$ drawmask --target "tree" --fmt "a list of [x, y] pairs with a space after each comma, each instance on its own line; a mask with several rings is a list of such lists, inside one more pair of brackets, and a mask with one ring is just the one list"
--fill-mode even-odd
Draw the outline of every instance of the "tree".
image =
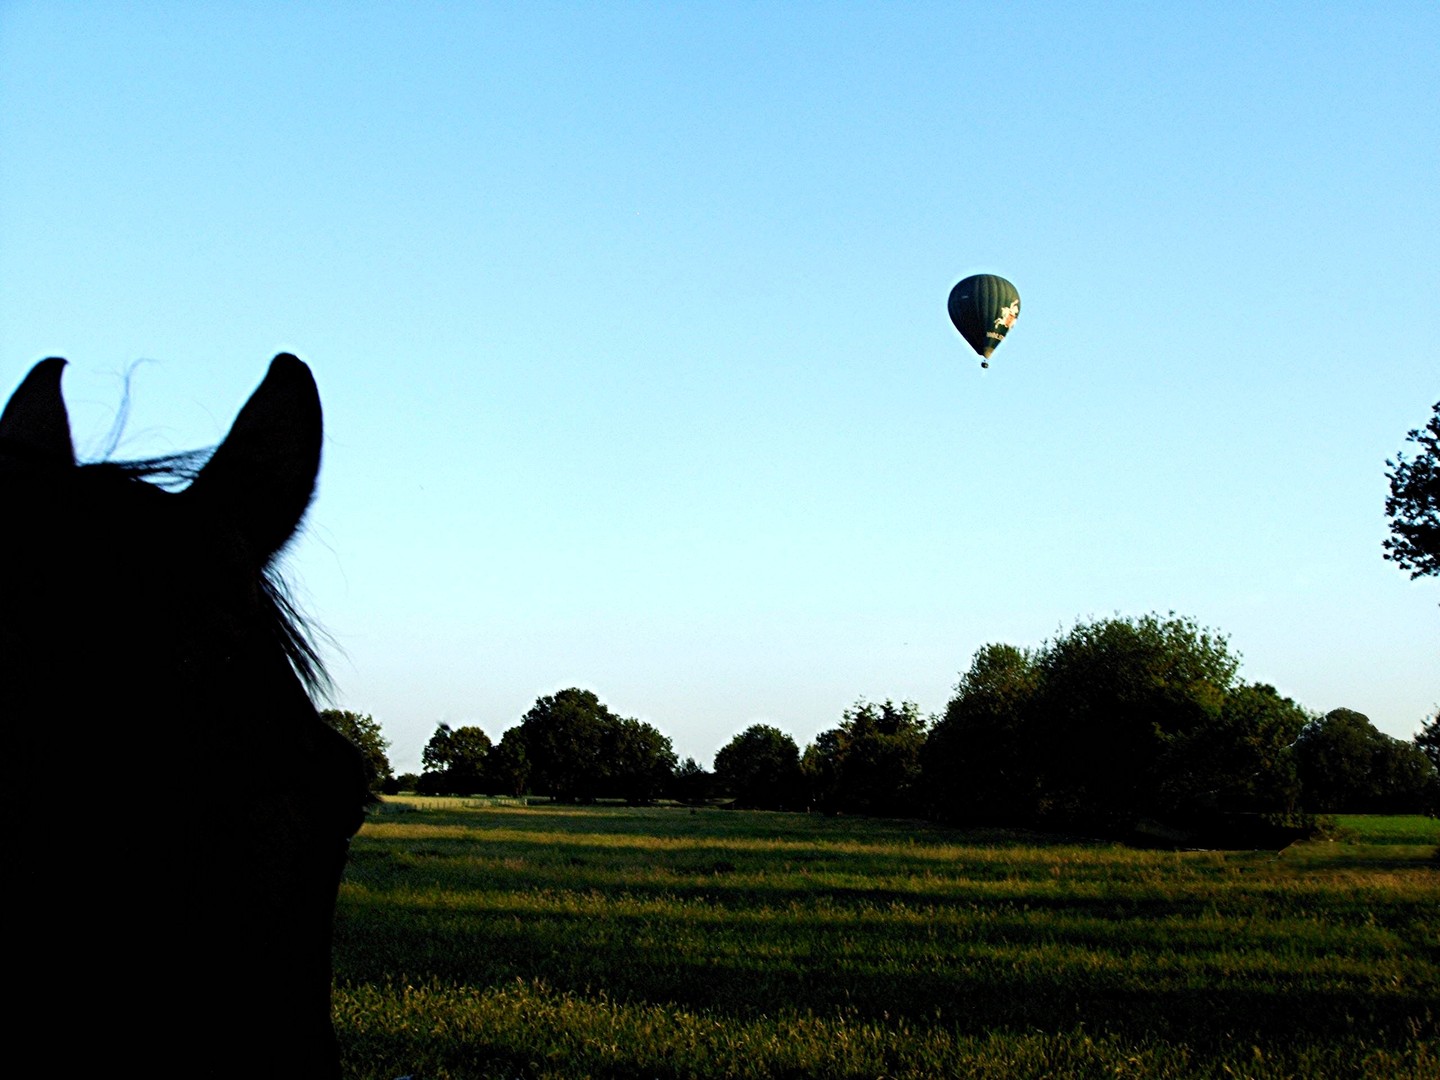
[[448, 724], [440, 723], [422, 750], [422, 772], [426, 774], [439, 774], [448, 769], [451, 761], [450, 743], [452, 730]]
[[607, 775], [609, 793], [621, 796], [630, 806], [651, 804], [669, 785], [675, 770], [677, 759], [670, 739], [650, 724], [631, 718], [618, 718], [606, 725], [602, 741], [602, 754]]
[[378, 723], [372, 716], [347, 710], [327, 709], [320, 712], [321, 719], [356, 745], [363, 755], [368, 786], [372, 793], [379, 793], [394, 775], [387, 753], [390, 743], [383, 735]]
[[805, 754], [801, 764], [811, 782], [812, 798], [824, 809], [863, 814], [909, 814], [917, 809], [921, 751], [925, 743], [928, 722], [914, 702], [873, 704], [862, 700], [844, 713], [840, 727], [821, 734]]
[[530, 771], [529, 780], [532, 790], [545, 793], [560, 802], [590, 802], [600, 795], [610, 778], [610, 767], [606, 756], [607, 736], [619, 719], [590, 691], [569, 687], [553, 695], [540, 697], [522, 719], [518, 730]]
[[1437, 771], [1440, 771], [1440, 709], [1435, 715], [1423, 721], [1420, 729], [1415, 735], [1413, 740], [1416, 746], [1425, 754]]
[[755, 724], [735, 737], [715, 755], [714, 768], [717, 784], [734, 796], [738, 805], [768, 809], [779, 809], [796, 805], [802, 789], [799, 750], [792, 737], [769, 725]]
[[1384, 541], [1385, 558], [1410, 571], [1412, 578], [1428, 575], [1440, 575], [1440, 402], [1436, 402], [1426, 428], [1409, 430], [1406, 439], [1422, 449], [1413, 460], [1407, 461], [1402, 450], [1393, 461], [1387, 460], [1390, 491], [1385, 503], [1385, 512], [1391, 523], [1392, 536]]
[[491, 747], [490, 739], [479, 726], [463, 726], [453, 729], [447, 724], [441, 723], [422, 751], [423, 774], [420, 779], [420, 790], [432, 794], [474, 794], [486, 789], [486, 763]]
[[1372, 762], [1372, 809], [1378, 813], [1428, 813], [1434, 804], [1436, 770], [1427, 757], [1414, 743], [1382, 734]]
[[1395, 739], [1379, 731], [1364, 714], [1341, 707], [1308, 724], [1295, 742], [1295, 753], [1305, 810], [1316, 813], [1358, 812], [1381, 813], [1408, 813], [1423, 811], [1430, 796], [1435, 771], [1428, 758], [1414, 743]]
[[1140, 818], [1162, 814], [1170, 808], [1164, 790], [1173, 771], [1187, 766], [1172, 750], [1218, 720], [1239, 664], [1222, 635], [1173, 614], [1163, 618], [1152, 614], [1136, 619], [1113, 618], [1078, 624], [1065, 635], [1043, 647], [1036, 661], [1041, 686], [1024, 731], [1036, 751], [1043, 788], [1041, 815], [1056, 821], [1106, 828], [1127, 828]]
[[504, 733], [500, 741], [491, 751], [487, 758], [487, 776], [486, 789], [496, 794], [518, 797], [526, 792], [529, 779], [530, 769], [522, 735], [518, 728], [513, 727]]
[[460, 726], [451, 732], [450, 745], [449, 785], [456, 794], [471, 794], [485, 791], [487, 786], [485, 778], [487, 761], [492, 745], [491, 740], [479, 726]]
[[1291, 746], [1310, 719], [1305, 710], [1267, 684], [1238, 685], [1227, 694], [1216, 721], [1168, 740], [1161, 762], [1160, 806], [1168, 814], [1191, 819], [1204, 813], [1285, 813], [1295, 810], [1300, 788]]
[[1296, 759], [1301, 781], [1305, 808], [1311, 812], [1324, 813], [1359, 810], [1369, 802], [1371, 762], [1380, 734], [1365, 715], [1345, 707], [1330, 711], [1308, 725], [1296, 741]]
[[1036, 656], [1029, 651], [1005, 644], [988, 644], [977, 651], [967, 672], [962, 676], [942, 718], [932, 728], [922, 756], [922, 785], [930, 812], [941, 819], [1007, 824], [1029, 819], [1034, 814], [1039, 796], [1039, 759], [1027, 735], [1041, 683]]
[[841, 809], [840, 802], [841, 779], [840, 766], [845, 748], [842, 731], [838, 728], [820, 732], [814, 741], [805, 748], [800, 760], [801, 773], [806, 788], [808, 805], [816, 806], [827, 812], [837, 812]]
[[693, 805], [704, 804], [710, 798], [715, 779], [712, 773], [708, 772], [691, 757], [687, 757], [673, 772], [670, 790], [671, 796], [680, 802]]
[[619, 795], [633, 804], [652, 802], [669, 784], [676, 760], [670, 740], [650, 724], [614, 715], [592, 691], [572, 687], [538, 699], [517, 727], [506, 733], [506, 740], [514, 738], [514, 746], [506, 751], [506, 767], [513, 785], [522, 789], [527, 780], [531, 788], [562, 802], [589, 802], [602, 795]]
[[[1433, 816], [1440, 816], [1440, 708], [1435, 715], [1423, 721], [1420, 729], [1413, 738], [1414, 745], [1429, 761], [1432, 767], [1432, 774], [1428, 789], [1425, 811]], [[1440, 858], [1440, 846], [1435, 854]]]

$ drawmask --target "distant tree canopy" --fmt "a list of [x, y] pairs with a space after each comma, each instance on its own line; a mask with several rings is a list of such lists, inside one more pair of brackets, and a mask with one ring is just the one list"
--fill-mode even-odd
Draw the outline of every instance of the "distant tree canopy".
[[672, 779], [670, 791], [671, 797], [683, 803], [695, 805], [703, 804], [711, 798], [715, 784], [715, 777], [696, 762], [694, 758], [687, 757], [676, 768]]
[[[1436, 713], [1422, 722], [1420, 729], [1413, 738], [1413, 744], [1429, 761], [1433, 770], [1426, 805], [1426, 812], [1433, 816], [1440, 816], [1440, 708]], [[1436, 855], [1440, 855], [1439, 848]]]
[[[925, 717], [913, 701], [858, 702], [800, 753], [793, 737], [768, 724], [753, 724], [716, 752], [712, 774], [690, 757], [678, 764], [670, 739], [648, 723], [615, 715], [593, 692], [572, 687], [541, 698], [495, 746], [480, 728], [439, 726], [424, 750], [419, 790], [438, 793], [543, 794], [565, 803], [617, 797], [639, 806], [667, 797], [696, 806], [725, 795], [739, 806], [893, 816], [928, 816], [956, 822], [1085, 829], [1158, 838], [1177, 835], [1259, 841], [1292, 828], [1295, 813], [1440, 811], [1440, 715], [1427, 719], [1413, 742], [1387, 737], [1354, 710], [1338, 709], [1317, 718], [1267, 684], [1238, 681], [1239, 660], [1223, 635], [1173, 614], [1083, 621], [1034, 649], [990, 643], [977, 651], [941, 718]], [[331, 713], [349, 719], [347, 733], [376, 747], [388, 777], [383, 740], [370, 717]]]
[[1224, 811], [1289, 809], [1294, 801], [1294, 775], [1286, 750], [1305, 722], [1304, 712], [1267, 686], [1235, 686], [1238, 663], [1224, 637], [1182, 617], [1149, 615], [1137, 619], [1113, 618], [1081, 623], [1033, 652], [999, 644], [979, 649], [923, 753], [923, 787], [933, 813], [952, 820], [1049, 823], [1118, 829], [1145, 818], [1177, 819]]
[[564, 802], [587, 802], [601, 796], [618, 795], [635, 804], [652, 802], [669, 783], [677, 761], [669, 738], [647, 723], [614, 715], [592, 691], [571, 688], [538, 699], [515, 730], [527, 770], [529, 787]]
[[1186, 738], [1177, 740], [1168, 756], [1168, 774], [1163, 785], [1167, 806], [1198, 811], [1289, 812], [1298, 808], [1300, 791], [1291, 745], [1310, 718], [1293, 700], [1282, 696], [1271, 685], [1243, 684], [1229, 688], [1218, 716]]
[[379, 793], [393, 777], [393, 770], [387, 754], [390, 743], [383, 735], [379, 724], [372, 716], [347, 710], [327, 709], [320, 712], [321, 719], [357, 746], [361, 751], [364, 758], [368, 784], [372, 793]]
[[1385, 514], [1390, 519], [1392, 536], [1384, 541], [1385, 558], [1410, 571], [1412, 578], [1428, 575], [1440, 575], [1440, 402], [1436, 402], [1426, 428], [1408, 431], [1407, 441], [1415, 443], [1421, 450], [1413, 460], [1407, 460], [1402, 451], [1393, 461], [1387, 460], [1390, 491], [1385, 504]]
[[485, 732], [478, 726], [463, 726], [453, 729], [447, 724], [441, 723], [422, 751], [423, 772], [419, 782], [419, 789], [426, 794], [450, 794], [463, 795], [487, 792], [490, 786], [487, 770], [492, 744]]
[[528, 788], [530, 770], [523, 739], [518, 728], [511, 728], [504, 733], [499, 743], [494, 746], [487, 758], [489, 783], [487, 787], [490, 793], [509, 796], [519, 796], [524, 794]]
[[1435, 781], [1435, 767], [1417, 743], [1395, 739], [1377, 730], [1366, 716], [1352, 709], [1335, 709], [1307, 725], [1295, 742], [1295, 757], [1306, 808], [1314, 812], [1422, 812], [1428, 809]]
[[1435, 768], [1440, 772], [1440, 709], [1435, 715], [1423, 721], [1420, 729], [1414, 737], [1414, 743], [1427, 757]]
[[610, 795], [618, 795], [631, 805], [645, 805], [653, 802], [669, 788], [677, 763], [670, 739], [653, 726], [632, 718], [620, 718], [605, 728], [602, 734], [602, 755], [606, 763]]
[[1035, 653], [1000, 643], [982, 646], [960, 680], [944, 714], [931, 731], [922, 755], [922, 783], [928, 811], [940, 818], [990, 824], [1012, 824], [1034, 818], [1039, 801], [1041, 777], [1037, 750], [1027, 742], [1041, 678]]
[[756, 724], [737, 735], [715, 755], [714, 770], [717, 786], [730, 795], [742, 806], [766, 809], [795, 808], [803, 802], [803, 787], [799, 750], [792, 737], [769, 725]]
[[838, 728], [821, 733], [804, 754], [802, 765], [813, 804], [827, 811], [877, 815], [904, 815], [918, 812], [921, 757], [928, 722], [914, 702], [873, 704], [862, 700], [845, 712]]
[[1166, 795], [1166, 780], [1185, 765], [1177, 751], [1217, 721], [1239, 661], [1229, 653], [1225, 639], [1186, 619], [1148, 615], [1135, 620], [1115, 618], [1080, 624], [1042, 649], [1038, 661], [1041, 681], [1030, 731], [1041, 753], [1042, 815], [1101, 824], [1122, 823], [1136, 816], [1180, 810]]

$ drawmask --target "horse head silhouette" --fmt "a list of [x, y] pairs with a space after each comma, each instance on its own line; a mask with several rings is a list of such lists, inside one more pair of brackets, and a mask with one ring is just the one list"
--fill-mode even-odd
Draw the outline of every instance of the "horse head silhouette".
[[185, 454], [138, 462], [77, 463], [60, 386], [65, 361], [54, 358], [36, 364], [0, 416], [0, 710], [10, 754], [3, 794], [11, 837], [6, 905], [11, 936], [9, 1054], [15, 1074], [103, 1075], [123, 1070], [151, 1077], [335, 1077], [340, 1071], [330, 1016], [332, 918], [348, 842], [362, 820], [367, 793], [360, 752], [320, 720], [310, 696], [324, 678], [320, 660], [273, 564], [310, 506], [320, 461], [322, 425], [318, 393], [308, 367], [282, 353], [211, 456]]

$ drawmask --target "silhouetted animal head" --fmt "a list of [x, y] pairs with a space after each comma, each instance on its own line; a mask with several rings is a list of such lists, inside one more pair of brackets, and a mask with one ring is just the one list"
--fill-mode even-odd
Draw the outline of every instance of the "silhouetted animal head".
[[16, 1074], [105, 1075], [122, 1069], [150, 1076], [336, 1076], [339, 1068], [329, 1016], [331, 920], [348, 840], [360, 823], [367, 794], [359, 752], [320, 721], [307, 692], [321, 676], [317, 657], [272, 568], [313, 497], [322, 437], [320, 401], [307, 366], [282, 353], [203, 468], [194, 455], [136, 463], [76, 463], [60, 383], [64, 360], [42, 360], [18, 388], [0, 418], [0, 716], [9, 753], [3, 786], [12, 842], [5, 904], [12, 941], [9, 987], [25, 1001], [10, 1019], [6, 1053]]

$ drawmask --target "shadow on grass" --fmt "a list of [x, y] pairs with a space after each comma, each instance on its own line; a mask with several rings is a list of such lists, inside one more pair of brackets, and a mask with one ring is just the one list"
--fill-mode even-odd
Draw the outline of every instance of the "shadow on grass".
[[[1056, 929], [1040, 921], [1007, 925], [975, 940], [930, 942], [921, 929], [845, 924], [843, 936], [783, 925], [721, 929], [726, 938], [707, 954], [684, 953], [692, 944], [665, 925], [633, 926], [622, 916], [491, 917], [458, 923], [441, 913], [420, 917], [397, 910], [395, 920], [343, 921], [336, 940], [337, 971], [343, 983], [382, 985], [391, 980], [484, 987], [537, 979], [558, 991], [586, 995], [601, 993], [621, 1003], [660, 1003], [699, 1013], [752, 1020], [777, 1010], [940, 1025], [975, 1035], [993, 1030], [1069, 1030], [1078, 1024], [1130, 1038], [1159, 1038], [1200, 1046], [1248, 1038], [1363, 1032], [1385, 1044], [1400, 1045], [1421, 1027], [1436, 1037], [1435, 986], [1380, 988], [1367, 976], [1339, 974], [1322, 963], [1311, 969], [1303, 958], [1287, 966], [1221, 973], [1152, 966], [1154, 956], [1187, 947], [1182, 936], [1166, 943], [1156, 930], [1117, 944], [1123, 930], [1101, 924], [1092, 935], [1066, 927], [1063, 947], [1052, 944]], [[1122, 962], [1131, 949], [1143, 955], [1138, 966]], [[703, 944], [707, 928], [690, 926], [687, 931]], [[1213, 940], [1194, 943], [1206, 954], [1219, 944]], [[1208, 985], [1187, 985], [1199, 974]]]
[[[1436, 924], [1414, 885], [1431, 871], [1399, 850], [1303, 845], [1284, 854], [1175, 855], [999, 831], [929, 830], [918, 842], [913, 823], [775, 815], [544, 808], [426, 813], [423, 823], [457, 829], [407, 840], [401, 831], [357, 840], [337, 923], [336, 972], [342, 985], [432, 984], [483, 988], [539, 979], [555, 991], [637, 1005], [656, 1004], [722, 1019], [752, 1021], [778, 1011], [935, 1027], [966, 1033], [1088, 1030], [1199, 1047], [1225, 1047], [1246, 1039], [1329, 1041], [1358, 1035], [1380, 1047], [1437, 1037], [1440, 947], [1424, 942]], [[1402, 885], [1359, 885], [1363, 874], [1401, 878]]]

